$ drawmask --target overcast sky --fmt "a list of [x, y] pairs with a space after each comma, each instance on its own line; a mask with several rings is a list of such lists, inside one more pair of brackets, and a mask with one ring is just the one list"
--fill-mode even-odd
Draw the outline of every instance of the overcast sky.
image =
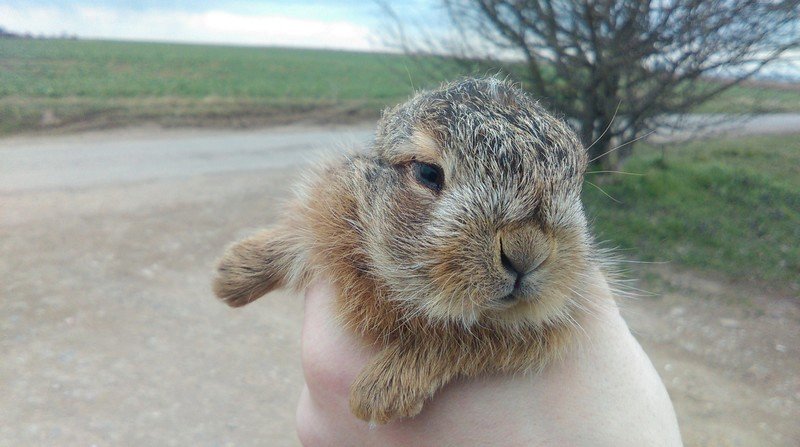
[[[322, 0], [230, 0], [208, 1], [170, 0], [75, 0], [0, 0], [0, 26], [12, 32], [40, 34], [51, 36], [65, 33], [85, 38], [93, 38], [258, 45], [269, 45], [367, 50], [382, 50], [378, 33], [383, 22], [379, 8], [372, 1]], [[401, 14], [423, 15], [434, 21], [437, 15], [433, 0], [398, 1]]]
[[[381, 32], [390, 23], [373, 0], [352, 1], [344, 0], [193, 0], [0, 0], [0, 26], [12, 32], [51, 36], [66, 34], [86, 38], [250, 45], [347, 49], [365, 51], [387, 49], [382, 45]], [[390, 0], [397, 13], [406, 24], [415, 24], [430, 35], [441, 31], [445, 18], [437, 0]], [[792, 67], [780, 66], [764, 70], [761, 76], [800, 79], [800, 70], [795, 63]], [[800, 52], [796, 52], [794, 58], [800, 58]]]

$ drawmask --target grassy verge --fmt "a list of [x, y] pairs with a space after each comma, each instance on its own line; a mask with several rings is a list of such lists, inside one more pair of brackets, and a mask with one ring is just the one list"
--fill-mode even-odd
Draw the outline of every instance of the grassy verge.
[[759, 85], [748, 83], [733, 87], [707, 102], [700, 105], [694, 111], [698, 113], [767, 113], [800, 112], [800, 85]]
[[145, 122], [154, 122], [166, 127], [179, 126], [201, 127], [216, 126], [232, 128], [291, 123], [302, 120], [325, 123], [330, 122], [346, 123], [376, 118], [383, 103], [369, 100], [290, 100], [208, 97], [204, 98], [166, 97], [104, 98], [67, 97], [59, 98], [28, 98], [14, 96], [0, 99], [0, 135], [32, 130], [57, 128], [68, 130], [76, 130], [115, 127]]
[[584, 199], [599, 238], [623, 249], [626, 257], [647, 261], [663, 261], [708, 272], [716, 272], [732, 279], [750, 281], [783, 289], [800, 290], [800, 155], [800, 134], [700, 141], [684, 145], [661, 148], [642, 146], [626, 164], [624, 170], [641, 176], [619, 174], [597, 181], [587, 177], [620, 202], [616, 203], [591, 185], [585, 185]]

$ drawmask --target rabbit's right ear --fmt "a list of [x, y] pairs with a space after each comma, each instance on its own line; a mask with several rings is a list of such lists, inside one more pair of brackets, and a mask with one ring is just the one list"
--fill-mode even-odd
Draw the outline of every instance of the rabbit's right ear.
[[274, 289], [286, 286], [292, 276], [297, 277], [298, 272], [293, 272], [301, 251], [297, 241], [279, 228], [275, 228], [262, 231], [231, 246], [225, 253], [219, 262], [213, 288], [216, 296], [234, 308], [248, 304]]

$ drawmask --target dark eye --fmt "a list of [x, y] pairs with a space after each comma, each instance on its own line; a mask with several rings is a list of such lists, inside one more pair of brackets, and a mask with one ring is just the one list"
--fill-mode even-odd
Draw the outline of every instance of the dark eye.
[[441, 191], [444, 181], [444, 176], [440, 167], [436, 165], [432, 164], [417, 162], [413, 162], [412, 167], [416, 180], [424, 186], [436, 192]]

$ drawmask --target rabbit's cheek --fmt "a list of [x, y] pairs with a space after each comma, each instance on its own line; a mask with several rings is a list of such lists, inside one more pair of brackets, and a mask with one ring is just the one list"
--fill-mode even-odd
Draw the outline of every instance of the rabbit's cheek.
[[475, 323], [482, 315], [485, 308], [480, 302], [473, 300], [468, 297], [449, 294], [441, 294], [429, 296], [424, 303], [420, 303], [420, 307], [423, 312], [431, 320], [436, 321], [469, 325]]
[[453, 232], [454, 236], [447, 238], [439, 236], [436, 246], [427, 256], [432, 267], [430, 271], [433, 280], [443, 292], [463, 294], [473, 293], [476, 289], [485, 289], [503, 278], [494, 266], [494, 248], [496, 244], [492, 237], [486, 232], [477, 232], [460, 229]]

